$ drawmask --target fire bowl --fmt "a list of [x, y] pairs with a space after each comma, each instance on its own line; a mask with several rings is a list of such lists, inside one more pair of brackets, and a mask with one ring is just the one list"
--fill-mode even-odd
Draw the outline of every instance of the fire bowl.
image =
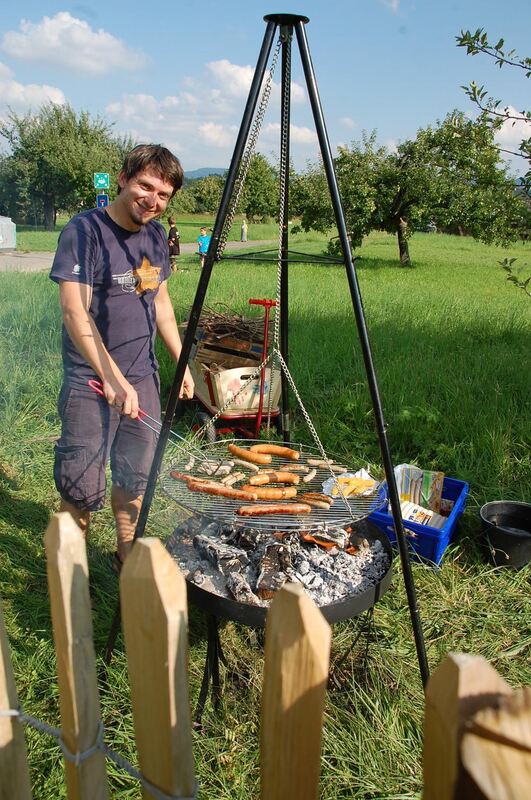
[[[318, 607], [329, 623], [336, 623], [357, 616], [375, 605], [387, 591], [391, 581], [393, 552], [388, 537], [372, 522], [363, 519], [352, 526], [355, 533], [371, 542], [379, 541], [388, 559], [388, 567], [379, 580], [357, 594], [347, 595], [337, 601], [329, 602]], [[220, 595], [197, 585], [187, 578], [188, 601], [206, 613], [220, 618], [234, 621], [253, 628], [264, 628], [266, 621], [268, 606], [260, 606], [238, 601], [229, 597]], [[173, 557], [176, 542], [180, 537], [182, 528], [177, 528], [165, 545]]]

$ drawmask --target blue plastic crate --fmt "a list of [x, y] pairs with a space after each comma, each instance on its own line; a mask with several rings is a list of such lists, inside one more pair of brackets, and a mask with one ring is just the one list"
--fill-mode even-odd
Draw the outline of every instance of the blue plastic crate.
[[[454, 501], [454, 505], [442, 529], [440, 529], [410, 521], [403, 522], [411, 554], [418, 560], [428, 561], [438, 566], [448, 545], [455, 533], [457, 523], [464, 511], [469, 490], [468, 483], [452, 478], [444, 477], [442, 497]], [[368, 518], [387, 534], [392, 543], [396, 543], [396, 538], [392, 514], [381, 510], [370, 513]], [[410, 531], [413, 535], [409, 535], [407, 531]]]

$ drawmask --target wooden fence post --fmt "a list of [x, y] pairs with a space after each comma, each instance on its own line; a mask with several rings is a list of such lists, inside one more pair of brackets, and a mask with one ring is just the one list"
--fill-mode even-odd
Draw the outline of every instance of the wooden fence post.
[[531, 687], [515, 690], [511, 695], [501, 697], [496, 708], [486, 708], [477, 712], [466, 727], [461, 744], [461, 760], [466, 779], [463, 783], [463, 788], [469, 787], [466, 798], [474, 797], [489, 800], [518, 800], [531, 796]]
[[[137, 540], [123, 567], [120, 580], [122, 618], [128, 663], [136, 741], [141, 771], [145, 778], [162, 791], [182, 797], [192, 797], [195, 787], [195, 780], [192, 750], [191, 721], [188, 693], [188, 656], [187, 595], [185, 581], [176, 564], [157, 538], [144, 538]], [[144, 789], [143, 798], [153, 797], [148, 790]]]
[[267, 616], [264, 673], [261, 719], [261, 800], [318, 800], [319, 787], [321, 735], [329, 665], [331, 629], [318, 609], [299, 584], [287, 584], [273, 599]]
[[[57, 662], [62, 738], [71, 753], [86, 751], [96, 743], [101, 718], [88, 583], [88, 570], [85, 544], [82, 534], [69, 513], [58, 513], [53, 515], [44, 537], [47, 560], [47, 569], [52, 621]], [[97, 751], [78, 766], [65, 758], [67, 793], [69, 800], [106, 800], [108, 796], [105, 756], [101, 751]]]
[[[30, 781], [26, 747], [23, 726], [13, 717], [0, 717], [0, 800], [31, 800], [32, 795]], [[0, 711], [18, 708], [18, 699], [15, 685], [1, 603], [0, 604]]]
[[460, 762], [460, 748], [462, 729], [466, 720], [479, 710], [495, 703], [502, 696], [511, 694], [511, 689], [483, 657], [450, 653], [432, 675], [426, 688], [423, 765], [424, 787], [423, 800], [453, 800], [461, 777]]

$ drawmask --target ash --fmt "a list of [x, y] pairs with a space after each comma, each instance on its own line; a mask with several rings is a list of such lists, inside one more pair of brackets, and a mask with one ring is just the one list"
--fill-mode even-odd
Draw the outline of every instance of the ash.
[[[381, 580], [389, 567], [389, 557], [380, 540], [369, 540], [363, 536], [363, 523], [356, 525], [357, 532], [352, 533], [336, 527], [325, 529], [318, 534], [312, 532], [311, 538], [321, 542], [304, 541], [305, 532], [271, 533], [256, 529], [227, 526], [195, 515], [176, 528], [165, 545], [187, 579], [206, 591], [244, 603], [266, 607], [277, 590], [286, 582], [300, 582], [317, 606], [325, 606], [364, 592]], [[330, 548], [324, 550], [323, 543]]]

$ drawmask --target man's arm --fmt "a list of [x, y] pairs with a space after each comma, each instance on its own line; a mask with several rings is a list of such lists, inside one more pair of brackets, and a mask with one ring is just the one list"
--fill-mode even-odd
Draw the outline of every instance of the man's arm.
[[[160, 286], [155, 299], [157, 331], [163, 341], [166, 348], [173, 359], [177, 362], [180, 356], [181, 350], [181, 341], [175, 317], [172, 303], [169, 295], [166, 280]], [[194, 383], [190, 372], [187, 365], [179, 396], [186, 399], [192, 399], [194, 392]]]
[[73, 343], [80, 354], [101, 378], [105, 397], [110, 405], [122, 406], [121, 413], [136, 418], [138, 414], [138, 397], [135, 389], [126, 379], [106, 349], [95, 324], [88, 312], [91, 299], [91, 287], [85, 284], [71, 281], [60, 281], [60, 301], [64, 324]]

